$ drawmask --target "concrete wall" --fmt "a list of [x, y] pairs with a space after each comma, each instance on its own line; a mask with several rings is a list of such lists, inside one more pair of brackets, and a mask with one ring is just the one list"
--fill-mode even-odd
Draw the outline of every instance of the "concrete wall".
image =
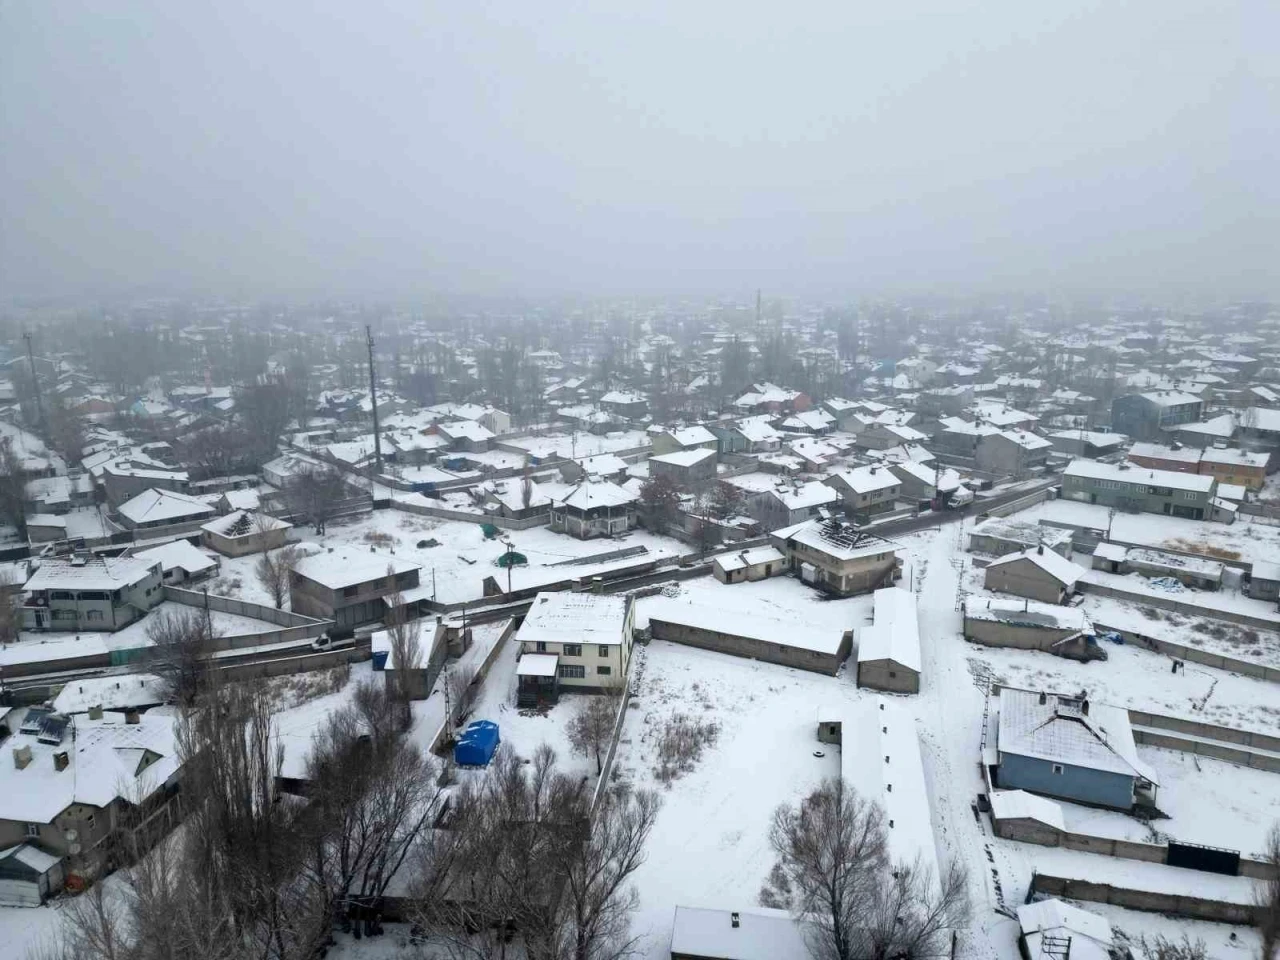
[[1046, 488], [1026, 496], [983, 510], [988, 517], [1003, 517], [1029, 508], [1039, 503], [1046, 501], [1050, 496], [1050, 487]]
[[920, 674], [916, 671], [890, 660], [865, 661], [857, 663], [857, 685], [861, 687], [890, 692], [907, 693], [913, 694], [919, 692], [920, 682]]
[[1051, 604], [1058, 604], [1062, 600], [1063, 590], [1062, 584], [1029, 559], [1023, 558], [1015, 561], [987, 567], [984, 580], [984, 587], [990, 591], [1010, 594]]
[[1117, 887], [1107, 884], [1037, 873], [1032, 878], [1031, 891], [1049, 896], [1111, 904], [1137, 910], [1164, 913], [1196, 919], [1242, 925], [1255, 924], [1256, 907], [1203, 898]]
[[774, 643], [727, 633], [651, 618], [650, 629], [654, 638], [821, 673], [834, 676], [843, 660], [848, 656], [852, 638], [846, 633], [835, 656], [788, 645], [784, 642]]
[[1062, 649], [1066, 644], [1056, 645], [1077, 631], [1070, 630], [1034, 627], [966, 617], [963, 626], [965, 639], [986, 646], [1036, 650], [1062, 655]]
[[531, 517], [517, 520], [484, 513], [476, 513], [401, 501], [393, 500], [391, 509], [418, 515], [478, 524], [489, 523], [501, 529], [512, 530], [523, 530], [548, 525], [550, 518], [550, 511]]
[[1197, 605], [1162, 596], [1154, 596], [1144, 593], [1133, 592], [1082, 580], [1077, 586], [1080, 592], [1130, 601], [1136, 604], [1177, 611], [1188, 615], [1227, 622], [1265, 630], [1275, 630], [1280, 628], [1280, 611], [1271, 617], [1265, 617]]
[[[1132, 776], [1064, 764], [1054, 764], [1050, 761], [1010, 754], [1001, 752], [998, 776], [999, 786], [1004, 789], [1022, 789], [1035, 793], [1125, 810], [1132, 808], [1134, 792]], [[1053, 773], [1055, 765], [1062, 769], [1062, 773]]]
[[1095, 622], [1095, 627], [1100, 633], [1113, 632], [1122, 636], [1126, 641], [1172, 657], [1221, 669], [1272, 682], [1280, 682], [1280, 669], [1231, 657], [1194, 647], [1149, 637], [1127, 630], [1123, 630]]

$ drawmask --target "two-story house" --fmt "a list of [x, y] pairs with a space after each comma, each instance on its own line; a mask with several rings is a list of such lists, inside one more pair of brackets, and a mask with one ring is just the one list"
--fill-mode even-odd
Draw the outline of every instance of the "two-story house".
[[537, 594], [515, 638], [520, 645], [521, 663], [518, 667], [518, 700], [522, 703], [553, 699], [561, 688], [578, 692], [596, 692], [625, 685], [632, 650], [634, 615], [634, 603], [630, 597], [574, 592], [543, 592]]
[[1204, 402], [1201, 398], [1192, 394], [1173, 390], [1158, 390], [1145, 393], [1136, 393], [1114, 398], [1112, 402], [1111, 413], [1111, 426], [1116, 431], [1138, 439], [1149, 440], [1159, 439], [1164, 431], [1200, 420], [1203, 416]]
[[1211, 476], [1148, 469], [1126, 463], [1110, 464], [1088, 460], [1075, 460], [1063, 471], [1062, 498], [1138, 512], [1147, 512], [1198, 520], [1210, 518], [1218, 480]]
[[39, 631], [116, 631], [140, 619], [163, 600], [163, 568], [159, 560], [136, 557], [107, 557], [85, 554], [42, 558], [39, 567], [22, 587], [25, 597], [22, 609], [24, 629]]
[[900, 562], [891, 544], [881, 538], [868, 534], [859, 534], [834, 521], [809, 520], [797, 525], [772, 532], [769, 541], [786, 555], [789, 569], [803, 581], [837, 596], [852, 596], [890, 585], [900, 576]]
[[901, 481], [891, 470], [884, 466], [872, 465], [842, 471], [822, 481], [837, 492], [848, 510], [861, 517], [870, 516], [893, 509], [901, 490]]

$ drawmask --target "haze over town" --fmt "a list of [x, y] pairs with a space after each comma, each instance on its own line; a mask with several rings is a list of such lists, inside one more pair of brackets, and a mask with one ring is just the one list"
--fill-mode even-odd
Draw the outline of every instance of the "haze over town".
[[28, 960], [1043, 960], [1278, 960], [1280, 932], [1280, 301], [1276, 268], [1280, 10], [1265, 4], [727, 4], [297, 3], [0, 3], [0, 957]]

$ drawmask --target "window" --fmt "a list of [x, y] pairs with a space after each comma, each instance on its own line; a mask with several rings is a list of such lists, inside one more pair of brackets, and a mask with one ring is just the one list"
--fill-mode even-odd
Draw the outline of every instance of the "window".
[[92, 833], [95, 828], [95, 814], [89, 813], [84, 821], [86, 832]]
[[562, 648], [562, 652], [564, 656], [579, 657], [582, 655], [582, 646], [579, 644], [564, 644]]
[[597, 666], [596, 671], [597, 675], [603, 676], [607, 676], [611, 675], [611, 667], [607, 666]]
[[86, 619], [91, 622], [100, 621], [104, 620], [104, 613], [100, 610], [92, 610], [87, 611]]
[[599, 656], [604, 657], [608, 657], [610, 654], [610, 647], [607, 645], [598, 645], [598, 652]]
[[1060, 775], [1064, 774], [1064, 766], [1061, 764], [1052, 764], [1052, 773], [1056, 775]]
[[547, 653], [547, 646], [546, 642], [542, 641], [535, 641], [535, 648], [537, 653]]
[[580, 665], [569, 665], [563, 664], [558, 666], [558, 676], [563, 679], [581, 679], [585, 678], [585, 667]]
[[414, 571], [405, 571], [395, 574], [395, 583], [397, 587], [402, 587], [411, 586], [414, 578]]
[[51, 618], [54, 620], [76, 620], [76, 611], [72, 610], [61, 610], [55, 609], [51, 611]]
[[36, 823], [26, 823], [26, 836], [29, 838], [35, 838], [39, 837], [41, 824]]
[[350, 586], [344, 587], [342, 591], [342, 596], [345, 598], [350, 598], [356, 596], [358, 592], [358, 586]]
[[71, 600], [75, 599], [73, 594], [68, 591], [60, 591], [56, 590], [50, 592], [50, 598], [54, 600]]

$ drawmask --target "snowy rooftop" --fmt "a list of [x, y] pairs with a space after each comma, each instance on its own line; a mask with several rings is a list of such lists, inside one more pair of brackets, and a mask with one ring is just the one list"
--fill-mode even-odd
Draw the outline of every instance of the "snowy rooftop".
[[293, 571], [332, 590], [385, 578], [389, 567], [394, 574], [421, 569], [421, 565], [383, 553], [346, 548], [317, 553], [303, 558], [295, 564]]
[[1037, 958], [1042, 955], [1041, 940], [1046, 935], [1069, 939], [1070, 951], [1067, 960], [1110, 960], [1113, 936], [1110, 922], [1102, 917], [1057, 899], [1051, 899], [1017, 906], [1018, 920], [1030, 955]]
[[212, 520], [202, 525], [200, 529], [229, 538], [249, 536], [264, 530], [273, 530], [290, 528], [292, 524], [266, 514], [256, 513], [249, 510], [240, 510]]
[[776, 485], [770, 492], [790, 510], [804, 509], [834, 503], [840, 498], [837, 492], [819, 481], [814, 480], [808, 482], [785, 485]]
[[918, 673], [921, 669], [920, 637], [915, 595], [897, 586], [877, 589], [874, 594], [874, 624], [861, 629], [858, 634], [858, 662], [890, 660]]
[[217, 568], [220, 562], [199, 549], [186, 540], [178, 540], [135, 553], [133, 557], [151, 564], [160, 562], [163, 572], [181, 568], [190, 575], [196, 575]]
[[786, 558], [783, 553], [770, 545], [734, 553], [721, 554], [715, 558], [714, 563], [725, 571], [733, 571], [756, 565], [782, 561]]
[[616, 645], [623, 643], [628, 600], [619, 596], [566, 592], [546, 592], [537, 594], [516, 638], [522, 643], [556, 643]]
[[1000, 752], [1058, 762], [1084, 768], [1135, 776], [1159, 785], [1157, 772], [1138, 757], [1127, 711], [1121, 708], [1060, 695], [1005, 687], [1000, 690], [997, 726], [997, 745]]
[[715, 450], [704, 448], [696, 448], [650, 457], [651, 461], [675, 466], [688, 467], [714, 459], [717, 455]]
[[1133, 484], [1148, 484], [1176, 489], [1208, 493], [1217, 481], [1210, 476], [1144, 468], [1127, 464], [1111, 464], [1085, 459], [1076, 459], [1071, 462], [1064, 472], [1064, 477], [1076, 477], [1107, 481], [1115, 481]]
[[757, 418], [744, 418], [735, 425], [744, 438], [753, 443], [764, 443], [778, 440], [782, 437], [771, 425], [766, 418], [755, 417]]
[[891, 543], [873, 535], [862, 537], [856, 534], [831, 537], [824, 532], [824, 522], [817, 518], [770, 532], [770, 539], [777, 543], [785, 543], [790, 540], [802, 544], [838, 560], [851, 560], [887, 552], [894, 553], [894, 547]]
[[1243, 466], [1262, 469], [1267, 467], [1270, 455], [1266, 452], [1256, 452], [1234, 449], [1209, 447], [1203, 451], [1201, 458], [1203, 462], [1222, 465]]
[[493, 438], [495, 434], [487, 428], [477, 422], [468, 420], [460, 420], [441, 424], [439, 428], [440, 433], [451, 438], [460, 439], [466, 439], [473, 442], [482, 442]]
[[834, 476], [845, 484], [855, 493], [861, 495], [888, 489], [900, 485], [901, 481], [889, 468], [866, 466], [840, 472]]
[[1098, 447], [1118, 446], [1124, 443], [1128, 438], [1124, 434], [1095, 431], [1066, 429], [1052, 432], [1048, 435], [1052, 438], [1067, 439], [1079, 439]]
[[598, 481], [586, 480], [576, 485], [563, 499], [555, 500], [555, 504], [586, 510], [595, 507], [623, 506], [636, 502], [637, 497], [619, 486], [607, 481]]
[[809, 960], [810, 955], [802, 927], [788, 912], [757, 907], [737, 911], [676, 906], [670, 948], [671, 955], [724, 960]]
[[54, 710], [64, 714], [86, 713], [91, 707], [100, 706], [108, 710], [122, 710], [126, 708], [148, 706], [162, 702], [168, 697], [169, 685], [161, 678], [153, 674], [128, 674], [115, 676], [86, 677], [67, 682], [53, 702]]
[[212, 515], [216, 512], [209, 504], [198, 498], [172, 491], [151, 488], [120, 504], [116, 512], [136, 524], [149, 523]]
[[675, 441], [683, 447], [700, 446], [706, 444], [713, 444], [717, 442], [714, 434], [704, 426], [696, 425], [668, 431]]
[[1092, 625], [1082, 609], [1038, 602], [1027, 599], [997, 599], [970, 595], [964, 602], [964, 616], [970, 619], [1083, 632], [1092, 631]]
[[1029, 561], [1066, 587], [1071, 587], [1086, 573], [1085, 569], [1052, 550], [1046, 550], [1038, 545], [1037, 548], [1003, 556], [988, 565], [988, 569], [1005, 565], [1024, 560]]
[[1061, 805], [1053, 800], [1021, 790], [997, 790], [989, 794], [993, 817], [998, 820], [1009, 819], [1025, 819], [1038, 821], [1062, 831], [1066, 830], [1065, 820]]
[[146, 578], [157, 564], [153, 561], [127, 557], [114, 558], [91, 555], [81, 556], [49, 557], [41, 560], [39, 568], [25, 584], [24, 590], [28, 592], [55, 589], [111, 591], [131, 586]]
[[812, 625], [794, 620], [783, 620], [723, 607], [689, 602], [679, 599], [657, 596], [641, 599], [643, 613], [650, 621], [657, 620], [759, 641], [798, 648], [828, 655], [836, 655], [843, 641], [842, 633], [837, 629], [815, 629]]
[[1178, 406], [1202, 402], [1201, 398], [1189, 393], [1167, 390], [1162, 390], [1140, 394], [1142, 397], [1157, 406], [1164, 407]]
[[518, 662], [516, 672], [517, 676], [553, 677], [557, 674], [558, 660], [558, 655], [552, 654], [526, 653], [522, 654]]
[[1128, 457], [1132, 460], [1140, 457], [1144, 458], [1165, 460], [1184, 463], [1192, 465], [1198, 464], [1202, 458], [1200, 449], [1192, 447], [1186, 447], [1176, 448], [1150, 442], [1135, 442], [1128, 452]]

